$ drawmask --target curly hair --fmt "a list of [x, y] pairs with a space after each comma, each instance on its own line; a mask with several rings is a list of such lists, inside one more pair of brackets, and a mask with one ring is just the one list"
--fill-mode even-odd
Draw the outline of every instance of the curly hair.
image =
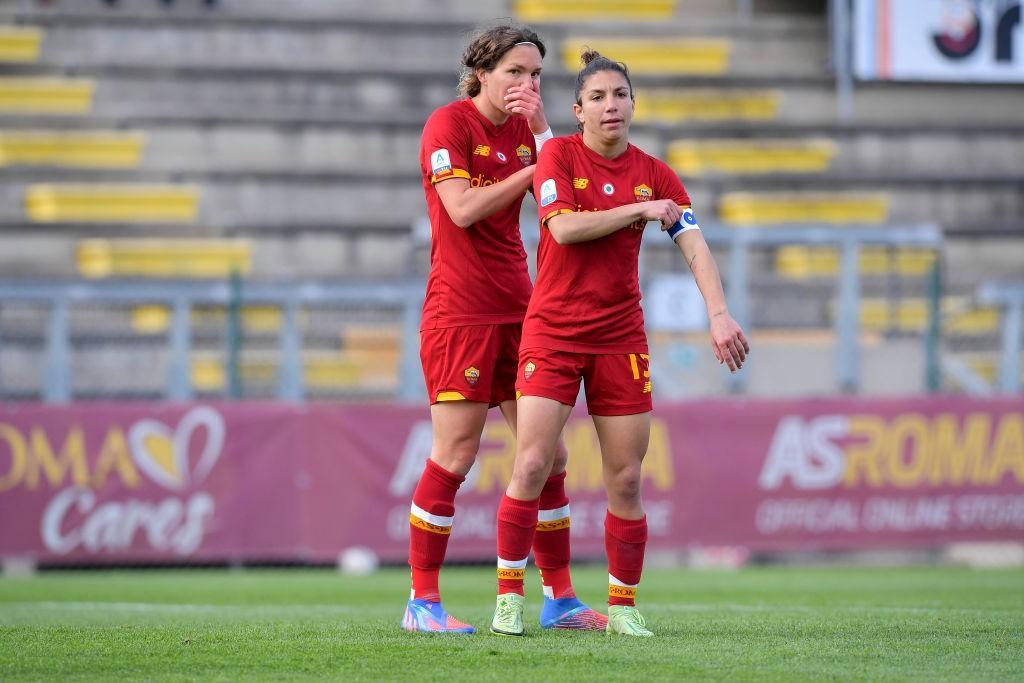
[[532, 43], [539, 49], [542, 59], [546, 53], [546, 48], [537, 34], [532, 30], [524, 26], [510, 25], [500, 25], [482, 31], [473, 38], [462, 55], [462, 69], [458, 89], [460, 95], [474, 97], [481, 92], [481, 84], [476, 74], [477, 69], [488, 71], [493, 70], [509, 50], [519, 43]]

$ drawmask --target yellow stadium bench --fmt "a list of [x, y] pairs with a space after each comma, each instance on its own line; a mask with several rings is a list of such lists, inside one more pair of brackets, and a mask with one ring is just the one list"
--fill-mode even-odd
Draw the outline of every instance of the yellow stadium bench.
[[[840, 269], [840, 252], [834, 247], [815, 247], [799, 245], [790, 245], [779, 248], [775, 254], [775, 272], [782, 277], [796, 280], [837, 276]], [[936, 259], [936, 253], [931, 250], [905, 248], [892, 251], [878, 247], [864, 247], [859, 254], [859, 273], [866, 275], [883, 275], [895, 273], [904, 276], [922, 276], [930, 271]]]
[[251, 272], [251, 244], [246, 240], [222, 240], [134, 239], [112, 240], [96, 239], [79, 242], [76, 256], [78, 271], [83, 277], [96, 279], [114, 277], [197, 278], [225, 278], [236, 272], [242, 276]]
[[756, 121], [774, 120], [778, 118], [781, 92], [774, 90], [739, 91], [715, 89], [648, 89], [638, 88], [634, 123], [660, 123], [673, 124], [688, 121], [728, 121], [733, 120]]
[[[864, 299], [860, 306], [861, 325], [863, 330], [878, 332], [893, 330], [920, 333], [926, 330], [930, 321], [930, 311], [928, 301], [922, 298], [909, 298], [896, 301], [881, 299]], [[965, 308], [966, 300], [958, 297], [945, 297], [940, 302], [941, 329], [943, 333], [961, 336], [982, 336], [996, 334], [999, 330], [999, 311], [994, 308]]]
[[728, 70], [731, 51], [731, 41], [724, 39], [615, 38], [596, 37], [592, 38], [569, 38], [562, 43], [563, 64], [568, 71], [576, 72], [581, 68], [580, 55], [584, 48], [594, 49], [610, 59], [627, 63], [632, 74], [665, 75], [722, 75]]
[[859, 193], [841, 194], [819, 193], [763, 193], [729, 192], [721, 195], [719, 202], [719, 216], [723, 222], [736, 225], [747, 225], [797, 223], [843, 223], [876, 224], [883, 223], [888, 219], [889, 197], [883, 193]]
[[399, 356], [397, 349], [376, 351], [358, 350], [344, 351], [324, 356], [313, 356], [306, 360], [304, 377], [307, 388], [317, 390], [360, 389], [370, 391], [385, 391], [397, 388]]
[[515, 14], [521, 21], [530, 22], [616, 19], [627, 20], [655, 20], [672, 18], [678, 0], [634, 0], [627, 2], [620, 0], [516, 0], [514, 7]]
[[15, 63], [32, 63], [38, 60], [43, 33], [41, 29], [33, 27], [0, 26], [0, 62]]
[[25, 212], [32, 221], [42, 223], [69, 222], [193, 222], [197, 217], [199, 190], [196, 186], [175, 185], [35, 184], [26, 189]]
[[101, 132], [4, 131], [0, 133], [0, 166], [41, 166], [87, 168], [133, 168], [139, 165], [146, 137], [139, 133]]
[[[130, 316], [132, 330], [138, 334], [153, 334], [166, 332], [170, 326], [171, 308], [161, 305], [144, 305], [131, 308]], [[241, 313], [241, 320], [244, 332], [252, 334], [265, 333], [277, 333], [280, 329], [282, 314], [280, 308], [273, 306], [243, 306]], [[213, 308], [209, 307], [192, 308], [190, 321], [193, 326], [208, 324], [222, 326], [227, 324], [227, 312], [224, 307]]]
[[0, 113], [19, 114], [81, 115], [91, 112], [95, 83], [88, 79], [70, 79], [37, 77], [0, 77]]
[[668, 162], [680, 175], [697, 176], [710, 174], [818, 173], [827, 170], [836, 152], [836, 143], [825, 139], [807, 140], [723, 140], [677, 141], [670, 144], [668, 150]]

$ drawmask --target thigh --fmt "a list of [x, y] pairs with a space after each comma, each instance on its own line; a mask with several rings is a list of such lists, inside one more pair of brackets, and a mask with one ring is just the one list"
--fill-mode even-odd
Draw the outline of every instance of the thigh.
[[431, 406], [431, 418], [433, 435], [431, 457], [437, 464], [449, 471], [462, 476], [466, 475], [473, 464], [478, 450], [482, 432], [487, 416], [488, 404], [474, 401], [441, 401]]
[[650, 377], [648, 353], [644, 352], [619, 354], [600, 354], [588, 356], [584, 379], [588, 410], [592, 416], [616, 416], [649, 413], [652, 409], [652, 386]]
[[601, 449], [603, 466], [606, 473], [615, 473], [641, 464], [647, 452], [650, 434], [650, 412], [626, 415], [608, 416], [593, 415], [593, 419]]
[[516, 398], [516, 383], [522, 326], [520, 323], [497, 325], [497, 350], [494, 368], [494, 379], [492, 383], [490, 401], [491, 407], [499, 406], [506, 402], [513, 402]]
[[442, 402], [465, 401], [482, 402], [490, 405], [500, 341], [498, 325], [476, 325], [421, 331], [420, 353], [428, 395], [431, 405]]
[[521, 349], [519, 356], [519, 368], [516, 384], [517, 396], [525, 397], [529, 396], [546, 398], [568, 406], [574, 406], [583, 376], [583, 358], [578, 354], [540, 348]]

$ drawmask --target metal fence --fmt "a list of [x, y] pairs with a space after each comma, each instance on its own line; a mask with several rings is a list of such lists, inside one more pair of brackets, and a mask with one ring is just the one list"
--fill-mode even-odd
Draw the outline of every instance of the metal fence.
[[[418, 329], [424, 282], [418, 278], [384, 283], [214, 281], [107, 281], [56, 283], [0, 282], [0, 398], [33, 400], [242, 398], [269, 399], [422, 400], [424, 392], [418, 357]], [[731, 312], [751, 336], [755, 348], [744, 371], [731, 375], [712, 360], [701, 299], [681, 257], [669, 240], [646, 239], [641, 268], [656, 393], [668, 399], [728, 393], [768, 396], [801, 396], [840, 393], [878, 394], [954, 390], [983, 393], [1020, 391], [1020, 353], [1024, 284], [983, 286], [975, 300], [1002, 309], [1002, 333], [989, 332], [987, 362], [999, 379], [988, 378], [944, 343], [941, 304], [941, 231], [930, 225], [899, 227], [737, 228], [705, 227], [704, 233], [721, 266]], [[781, 251], [793, 245], [831, 252], [833, 268], [794, 281], [776, 273]], [[912, 248], [934, 254], [930, 267], [907, 275], [882, 269], [865, 276], [865, 253], [887, 257]], [[878, 300], [891, 312], [907, 301], [916, 302], [911, 326], [896, 315], [865, 330], [866, 302]]]

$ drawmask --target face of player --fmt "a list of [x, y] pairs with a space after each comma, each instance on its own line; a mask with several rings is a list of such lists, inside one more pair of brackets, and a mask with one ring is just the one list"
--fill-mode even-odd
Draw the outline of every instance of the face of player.
[[579, 122], [583, 124], [584, 137], [606, 146], [611, 146], [628, 141], [628, 131], [634, 111], [634, 104], [630, 87], [624, 75], [617, 71], [607, 70], [596, 72], [587, 78], [580, 93], [581, 103], [573, 106]]
[[542, 62], [542, 58], [539, 49], [533, 44], [515, 46], [506, 53], [492, 71], [478, 70], [477, 76], [481, 83], [481, 95], [489, 108], [506, 116], [510, 115], [505, 98], [511, 88], [532, 87], [535, 91], [539, 90], [539, 84]]

